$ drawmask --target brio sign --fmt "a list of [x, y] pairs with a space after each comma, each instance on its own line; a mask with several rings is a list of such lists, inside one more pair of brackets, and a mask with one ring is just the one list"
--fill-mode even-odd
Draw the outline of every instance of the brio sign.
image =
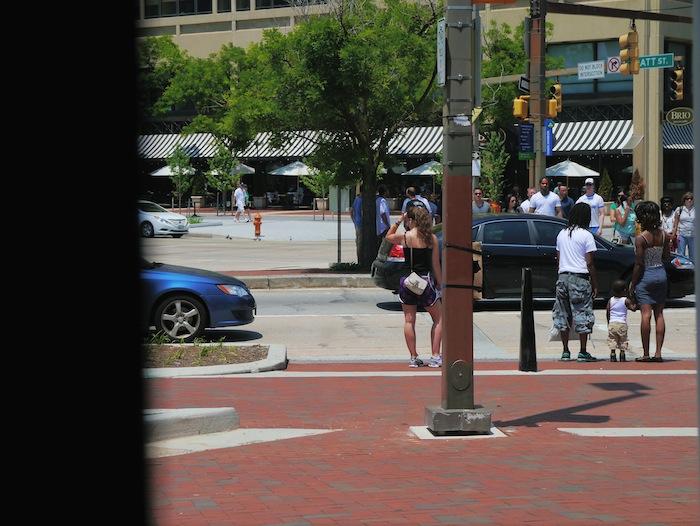
[[665, 120], [670, 124], [680, 126], [689, 124], [693, 122], [694, 118], [694, 112], [693, 108], [687, 107], [680, 107], [669, 110], [666, 114]]

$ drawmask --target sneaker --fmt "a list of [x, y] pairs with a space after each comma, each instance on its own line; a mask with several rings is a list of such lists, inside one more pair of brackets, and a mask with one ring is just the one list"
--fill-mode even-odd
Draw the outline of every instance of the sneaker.
[[428, 361], [428, 367], [437, 368], [442, 366], [442, 359], [441, 355], [439, 356], [431, 356], [431, 357]]
[[564, 350], [560, 359], [562, 361], [569, 361], [571, 360], [570, 351], [566, 350]]
[[584, 352], [579, 352], [577, 359], [578, 362], [592, 362], [597, 361], [597, 358], [593, 357], [591, 354], [586, 351]]
[[409, 362], [409, 367], [415, 368], [419, 367], [423, 365], [423, 362], [419, 357], [415, 356], [417, 357], [412, 357]]

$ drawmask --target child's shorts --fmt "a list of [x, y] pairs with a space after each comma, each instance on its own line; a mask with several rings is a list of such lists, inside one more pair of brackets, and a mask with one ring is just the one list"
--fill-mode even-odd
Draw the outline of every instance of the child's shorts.
[[608, 326], [608, 340], [607, 340], [610, 350], [619, 349], [623, 351], [628, 351], [628, 328], [626, 324], [621, 322], [610, 322]]

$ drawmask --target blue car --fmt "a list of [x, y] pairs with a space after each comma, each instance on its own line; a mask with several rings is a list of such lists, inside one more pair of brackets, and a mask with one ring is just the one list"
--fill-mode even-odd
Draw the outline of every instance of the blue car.
[[144, 305], [142, 322], [146, 331], [151, 325], [171, 338], [185, 342], [189, 342], [202, 335], [205, 329], [244, 325], [253, 322], [256, 311], [256, 302], [249, 289], [242, 281], [226, 275], [204, 270], [148, 261], [142, 258], [140, 276]]

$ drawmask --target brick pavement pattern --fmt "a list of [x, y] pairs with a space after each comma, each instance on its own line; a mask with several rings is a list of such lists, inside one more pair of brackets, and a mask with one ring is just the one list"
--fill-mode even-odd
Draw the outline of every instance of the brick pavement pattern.
[[[157, 525], [310, 525], [401, 524], [416, 525], [473, 524], [699, 524], [700, 518], [698, 471], [698, 441], [697, 437], [609, 438], [572, 436], [556, 430], [560, 427], [697, 427], [696, 375], [617, 375], [545, 376], [535, 374], [516, 376], [475, 376], [475, 397], [478, 403], [493, 409], [493, 423], [508, 437], [465, 441], [421, 441], [409, 432], [409, 426], [423, 425], [424, 406], [440, 404], [440, 378], [435, 376], [332, 378], [189, 378], [148, 380], [149, 408], [236, 407], [244, 429], [281, 427], [341, 429], [334, 433], [149, 460], [151, 513]], [[611, 363], [578, 364], [540, 363], [540, 369], [695, 369], [695, 361], [674, 361], [661, 364]], [[290, 364], [289, 371], [406, 370], [405, 365]], [[476, 369], [518, 369], [513, 362], [477, 363]]]

